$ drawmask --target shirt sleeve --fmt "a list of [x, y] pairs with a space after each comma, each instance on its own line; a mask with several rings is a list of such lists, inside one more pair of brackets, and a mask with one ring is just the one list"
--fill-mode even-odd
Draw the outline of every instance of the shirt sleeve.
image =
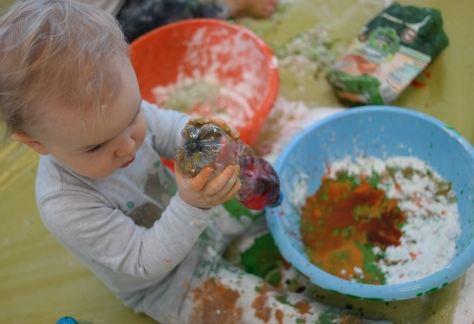
[[144, 110], [149, 130], [152, 136], [152, 145], [159, 155], [166, 158], [174, 158], [177, 149], [182, 142], [181, 130], [184, 128], [190, 117], [187, 115], [176, 111], [160, 108], [146, 101], [142, 101], [142, 109]]
[[70, 190], [53, 193], [46, 196], [39, 202], [39, 208], [45, 226], [66, 246], [86, 258], [118, 272], [144, 279], [162, 279], [181, 262], [194, 246], [199, 236], [206, 227], [209, 217], [209, 211], [200, 209], [187, 204], [177, 195], [173, 198], [159, 220], [155, 222], [154, 226], [148, 229], [135, 225], [133, 221], [119, 209], [107, 206], [100, 198], [87, 191], [74, 191]]

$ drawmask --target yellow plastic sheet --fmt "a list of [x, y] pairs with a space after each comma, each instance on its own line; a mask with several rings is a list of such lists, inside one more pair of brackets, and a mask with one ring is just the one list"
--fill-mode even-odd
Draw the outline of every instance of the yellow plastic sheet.
[[[73, 316], [87, 323], [153, 323], [150, 319], [126, 309], [87, 269], [76, 261], [43, 227], [37, 213], [34, 200], [34, 181], [37, 158], [32, 152], [14, 143], [0, 149], [0, 323], [53, 323], [59, 318], [66, 315]], [[474, 93], [472, 72], [474, 68], [474, 20], [472, 16], [474, 5], [472, 0], [421, 0], [401, 3], [434, 7], [441, 10], [451, 45], [428, 68], [432, 76], [423, 89], [408, 88], [394, 104], [429, 113], [454, 127], [473, 144], [474, 140]], [[319, 26], [329, 28], [340, 42], [347, 44], [355, 37], [359, 29], [382, 8], [384, 0], [282, 0], [285, 9], [276, 14], [272, 20], [260, 21], [243, 20], [239, 21], [253, 29], [271, 44], [283, 44], [301, 32]], [[456, 303], [460, 285], [460, 280], [435, 293], [419, 299], [394, 303], [385, 303], [351, 300], [323, 292], [325, 302], [340, 306], [350, 304], [355, 309], [373, 315], [381, 315], [400, 323], [451, 323], [452, 313]], [[315, 80], [312, 75], [299, 75], [297, 79], [290, 71], [282, 70], [282, 95], [288, 99], [305, 101], [308, 105], [333, 106], [338, 104], [325, 80], [321, 78]], [[0, 8], [4, 8], [10, 1], [0, 1]]]

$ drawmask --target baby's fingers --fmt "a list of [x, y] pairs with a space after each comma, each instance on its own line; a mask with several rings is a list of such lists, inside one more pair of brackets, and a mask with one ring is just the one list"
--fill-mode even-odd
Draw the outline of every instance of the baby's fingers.
[[240, 180], [237, 180], [234, 184], [230, 191], [226, 194], [219, 200], [219, 204], [225, 203], [231, 199], [237, 194], [241, 187], [241, 183]]
[[193, 191], [198, 192], [202, 191], [208, 182], [209, 181], [209, 177], [213, 174], [214, 170], [210, 167], [207, 167], [202, 170], [201, 171], [200, 173], [190, 180], [190, 187]]
[[226, 184], [230, 181], [235, 181], [238, 175], [237, 166], [227, 166], [222, 172], [207, 184], [204, 190], [206, 195], [210, 197], [214, 196], [223, 190]]
[[215, 194], [215, 195], [211, 197], [212, 200], [221, 201], [223, 197], [224, 197], [231, 191], [232, 191], [236, 184], [236, 183], [240, 182], [238, 175], [239, 175], [237, 171], [229, 180], [220, 191]]

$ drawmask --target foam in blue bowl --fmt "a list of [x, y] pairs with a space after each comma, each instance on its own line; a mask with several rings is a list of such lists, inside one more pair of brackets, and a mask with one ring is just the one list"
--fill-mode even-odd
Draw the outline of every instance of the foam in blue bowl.
[[[281, 181], [281, 189], [284, 199], [279, 207], [266, 209], [266, 216], [269, 227], [278, 247], [286, 260], [308, 277], [315, 284], [323, 288], [344, 294], [361, 298], [387, 300], [398, 300], [412, 298], [439, 289], [462, 275], [474, 261], [474, 148], [454, 130], [437, 119], [421, 113], [396, 107], [382, 106], [368, 106], [338, 113], [312, 125], [296, 137], [281, 154], [275, 165]], [[461, 233], [456, 243], [456, 254], [452, 261], [443, 269], [424, 278], [404, 283], [388, 285], [370, 285], [343, 280], [320, 269], [309, 261], [305, 253], [300, 237], [300, 215], [292, 200], [301, 182], [298, 175], [306, 173], [307, 195], [313, 194], [319, 187], [328, 162], [350, 156], [358, 156], [362, 154], [382, 158], [393, 156], [412, 156], [425, 161], [445, 179], [451, 181], [458, 200]]]

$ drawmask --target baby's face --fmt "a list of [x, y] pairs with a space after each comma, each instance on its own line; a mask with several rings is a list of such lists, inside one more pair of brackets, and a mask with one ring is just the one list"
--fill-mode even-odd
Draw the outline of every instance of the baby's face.
[[48, 107], [53, 111], [48, 119], [48, 127], [41, 142], [50, 154], [74, 171], [81, 175], [95, 179], [106, 177], [118, 169], [128, 167], [134, 160], [135, 154], [143, 143], [147, 127], [144, 115], [140, 108], [141, 98], [137, 80], [131, 64], [127, 60], [126, 64], [117, 64], [117, 70], [122, 80], [119, 92], [113, 103], [103, 107], [103, 111], [99, 112], [95, 109], [86, 109], [82, 112], [75, 109], [66, 109], [59, 107]]

